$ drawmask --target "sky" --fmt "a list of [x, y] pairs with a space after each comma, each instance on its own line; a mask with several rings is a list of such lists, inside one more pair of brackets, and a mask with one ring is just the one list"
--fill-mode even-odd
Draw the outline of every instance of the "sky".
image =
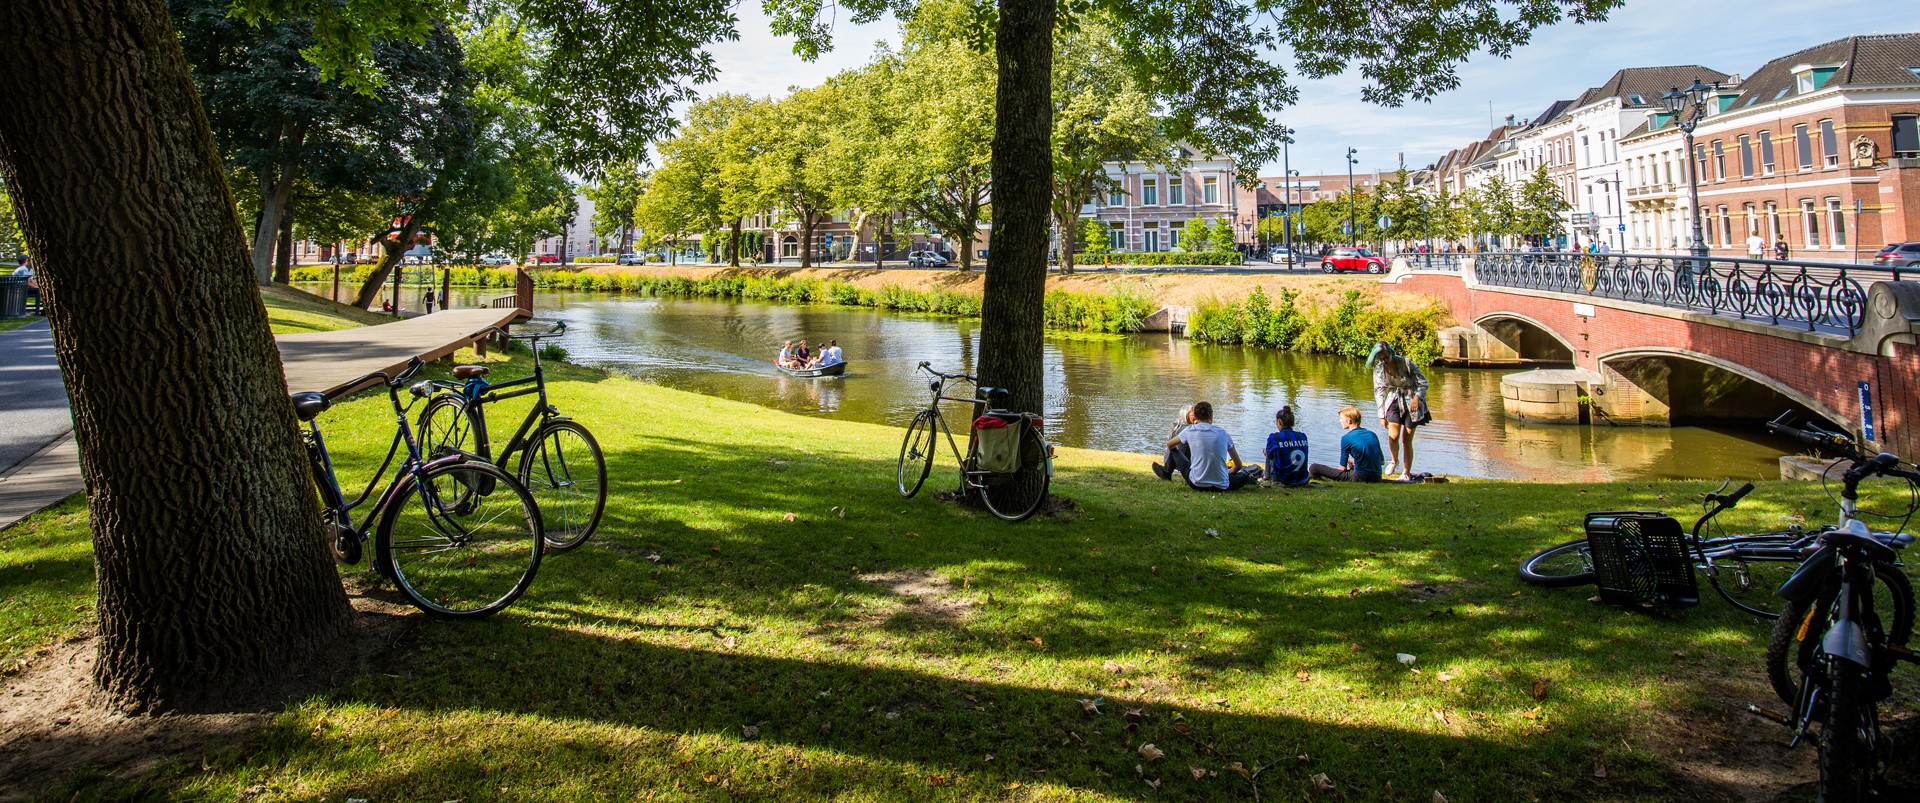
[[[1301, 84], [1300, 102], [1283, 117], [1297, 132], [1290, 154], [1292, 167], [1307, 175], [1344, 172], [1346, 148], [1358, 149], [1359, 171], [1393, 170], [1402, 152], [1409, 168], [1430, 164], [1451, 149], [1479, 139], [1504, 116], [1533, 117], [1554, 100], [1572, 98], [1624, 67], [1699, 64], [1729, 73], [1750, 74], [1767, 60], [1846, 35], [1920, 31], [1920, 12], [1898, 12], [1899, 3], [1840, 0], [1821, 4], [1817, 13], [1765, 14], [1744, 22], [1729, 22], [1725, 0], [1630, 0], [1606, 22], [1584, 26], [1560, 25], [1537, 32], [1532, 41], [1504, 60], [1480, 53], [1460, 69], [1460, 87], [1428, 102], [1387, 109], [1359, 99], [1363, 81], [1355, 73]], [[762, 96], [786, 94], [790, 87], [816, 85], [830, 75], [865, 64], [876, 40], [898, 41], [896, 25], [890, 20], [864, 26], [836, 25], [836, 50], [809, 64], [792, 54], [791, 40], [772, 36], [755, 0], [740, 3], [740, 40], [712, 48], [721, 76], [701, 92], [730, 91]], [[1281, 174], [1278, 162], [1261, 169], [1263, 177]]]

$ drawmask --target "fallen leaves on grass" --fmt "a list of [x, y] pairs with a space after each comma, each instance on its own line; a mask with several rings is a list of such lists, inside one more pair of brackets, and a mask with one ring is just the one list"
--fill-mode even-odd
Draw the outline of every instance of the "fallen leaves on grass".
[[1547, 697], [1550, 687], [1550, 681], [1543, 678], [1535, 680], [1532, 690], [1532, 695], [1535, 700], [1542, 701]]
[[1447, 798], [1439, 791], [1435, 789], [1431, 799], [1431, 803], [1449, 803]]
[[1205, 768], [1199, 766], [1189, 765], [1189, 771], [1193, 779], [1198, 780], [1202, 779], [1207, 776], [1208, 772]]
[[796, 513], [788, 512], [782, 515], [782, 520], [786, 522], [795, 522], [797, 519]]
[[1158, 760], [1164, 757], [1165, 753], [1152, 743], [1145, 743], [1137, 751], [1142, 758], [1148, 761], [1153, 761]]
[[1326, 773], [1317, 773], [1310, 778], [1316, 790], [1326, 792], [1335, 790], [1335, 784]]

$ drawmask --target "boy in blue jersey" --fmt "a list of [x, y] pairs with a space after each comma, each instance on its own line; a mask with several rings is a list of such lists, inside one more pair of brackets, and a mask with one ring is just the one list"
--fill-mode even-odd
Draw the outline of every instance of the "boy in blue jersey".
[[1308, 469], [1312, 478], [1354, 482], [1381, 482], [1384, 457], [1377, 435], [1360, 426], [1360, 414], [1357, 408], [1350, 405], [1339, 411], [1346, 432], [1341, 439], [1340, 452], [1340, 468], [1315, 463]]
[[1265, 450], [1265, 469], [1267, 477], [1275, 484], [1294, 487], [1307, 485], [1310, 480], [1308, 457], [1308, 440], [1306, 434], [1295, 430], [1295, 415], [1289, 406], [1283, 406], [1276, 414], [1276, 432], [1269, 434]]

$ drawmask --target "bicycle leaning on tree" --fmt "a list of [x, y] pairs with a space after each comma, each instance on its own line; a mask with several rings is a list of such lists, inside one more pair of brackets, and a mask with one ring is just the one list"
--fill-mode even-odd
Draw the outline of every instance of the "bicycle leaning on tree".
[[[971, 375], [937, 373], [924, 360], [917, 367], [935, 377], [929, 384], [932, 395], [928, 407], [915, 415], [902, 442], [896, 478], [902, 497], [913, 498], [930, 473], [939, 437], [943, 435], [960, 469], [963, 493], [976, 494], [994, 516], [1014, 523], [1033, 516], [1046, 500], [1053, 471], [1052, 448], [1042, 437], [1043, 420], [1037, 415], [1006, 410], [1009, 393], [1003, 388], [980, 387]], [[984, 405], [984, 413], [977, 417], [969, 430], [969, 447], [963, 458], [941, 408], [942, 401], [964, 403], [975, 409]], [[949, 396], [947, 388], [956, 383], [975, 384], [975, 397]]]
[[[377, 380], [386, 386], [395, 417], [397, 429], [382, 464], [357, 499], [347, 502], [316, 419], [342, 394], [304, 392], [291, 394], [297, 418], [307, 426], [302, 433], [314, 479], [323, 501], [322, 516], [336, 562], [357, 565], [370, 538], [374, 541], [373, 569], [393, 581], [410, 602], [427, 613], [460, 618], [484, 617], [507, 607], [529, 587], [541, 561], [544, 543], [539, 513], [530, 494], [518, 481], [498, 467], [459, 453], [427, 459], [407, 423], [411, 402], [403, 404], [399, 391], [424, 365], [417, 358], [397, 376], [374, 372], [342, 387], [353, 389]], [[356, 525], [351, 512], [369, 499], [404, 446], [406, 453], [364, 521]], [[408, 390], [417, 400], [433, 393], [427, 383], [416, 383]]]
[[[458, 452], [472, 454], [505, 470], [518, 454], [516, 477], [532, 494], [539, 507], [548, 548], [563, 551], [578, 547], [592, 535], [605, 511], [607, 474], [603, 454], [596, 440], [584, 425], [562, 415], [549, 401], [540, 351], [540, 341], [565, 334], [565, 322], [535, 321], [543, 330], [519, 334], [496, 326], [491, 329], [505, 339], [527, 342], [533, 354], [533, 374], [504, 382], [490, 382], [488, 366], [460, 365], [452, 369], [453, 380], [429, 380], [435, 392], [420, 418], [421, 441], [428, 454], [438, 457]], [[485, 410], [490, 404], [533, 394], [537, 400], [505, 445], [495, 453]]]

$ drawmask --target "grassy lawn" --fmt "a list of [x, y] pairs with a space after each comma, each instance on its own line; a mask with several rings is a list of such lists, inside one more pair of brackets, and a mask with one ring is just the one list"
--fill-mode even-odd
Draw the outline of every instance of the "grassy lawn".
[[297, 289], [281, 285], [262, 287], [262, 298], [267, 308], [271, 328], [274, 334], [291, 334], [328, 331], [393, 322], [393, 318], [329, 300]]
[[31, 315], [26, 317], [16, 318], [0, 318], [0, 332], [10, 331], [45, 319], [38, 316]]
[[[1255, 769], [1260, 800], [1332, 800], [1313, 780], [1322, 773], [1347, 800], [1664, 799], [1691, 794], [1672, 761], [1715, 742], [1736, 705], [1768, 699], [1759, 663], [1768, 627], [1711, 598], [1681, 616], [1634, 615], [1588, 602], [1591, 590], [1541, 591], [1513, 579], [1519, 557], [1575, 535], [1587, 509], [1656, 507], [1690, 518], [1706, 483], [1385, 485], [1199, 494], [1152, 478], [1142, 457], [1063, 449], [1055, 489], [1078, 504], [1072, 512], [1013, 526], [923, 496], [902, 501], [891, 485], [900, 429], [793, 416], [573, 368], [557, 370], [553, 403], [591, 427], [607, 451], [612, 493], [603, 529], [580, 551], [548, 556], [532, 589], [511, 610], [481, 623], [426, 621], [381, 667], [288, 709], [251, 741], [165, 764], [143, 781], [177, 798], [223, 800], [978, 800], [1253, 800]], [[70, 503], [0, 536], [0, 644], [13, 671], [40, 643], [89, 628], [91, 586], [84, 513]], [[385, 398], [361, 397], [323, 420], [349, 487], [377, 465], [391, 430]], [[1732, 526], [1770, 527], [1791, 513], [1828, 520], [1832, 509], [1813, 484], [1767, 483], [1727, 519]], [[928, 491], [952, 484], [952, 465], [940, 465]], [[1911, 709], [1911, 686], [1893, 704]]]

